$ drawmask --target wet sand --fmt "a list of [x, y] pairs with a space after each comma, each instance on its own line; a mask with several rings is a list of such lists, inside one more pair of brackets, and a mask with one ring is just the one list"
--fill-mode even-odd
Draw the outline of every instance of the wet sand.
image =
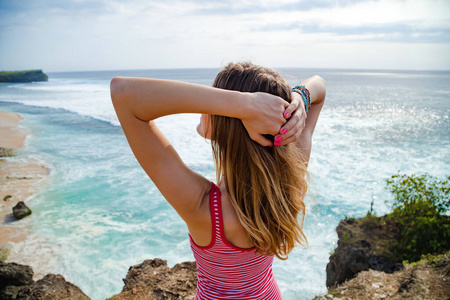
[[16, 220], [12, 214], [12, 209], [19, 201], [23, 201], [33, 210], [31, 203], [33, 196], [41, 190], [45, 186], [50, 170], [39, 161], [21, 154], [21, 149], [26, 145], [26, 138], [30, 132], [20, 126], [20, 121], [24, 119], [18, 114], [4, 112], [0, 111], [0, 218], [0, 248], [4, 247], [11, 251], [10, 259], [19, 257], [21, 253], [17, 253], [16, 248], [32, 234], [31, 229], [31, 222], [34, 214], [28, 216], [21, 220]]

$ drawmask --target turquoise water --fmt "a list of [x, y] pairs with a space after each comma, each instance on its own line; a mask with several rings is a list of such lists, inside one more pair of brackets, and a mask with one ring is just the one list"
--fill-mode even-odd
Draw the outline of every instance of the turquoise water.
[[[31, 156], [45, 161], [51, 168], [50, 183], [31, 203], [33, 213], [31, 221], [35, 234], [17, 247], [25, 254], [38, 254], [43, 261], [35, 261], [33, 267], [59, 273], [78, 286], [93, 299], [103, 299], [119, 292], [129, 266], [140, 263], [145, 259], [159, 257], [167, 260], [170, 266], [185, 260], [193, 260], [187, 236], [187, 227], [165, 201], [134, 159], [116, 118], [109, 98], [109, 80], [115, 76], [141, 76], [172, 79], [210, 85], [218, 69], [195, 69], [191, 70], [146, 70], [49, 73], [50, 82], [23, 84], [0, 84], [0, 109], [21, 113], [25, 118], [22, 124], [31, 130], [27, 148], [21, 150], [23, 156]], [[314, 74], [320, 74], [327, 82], [327, 99], [315, 132], [309, 170], [313, 181], [307, 200], [307, 214], [304, 229], [309, 241], [309, 249], [296, 248], [287, 261], [275, 261], [274, 271], [285, 299], [309, 299], [318, 294], [325, 293], [325, 269], [330, 252], [334, 249], [337, 239], [335, 228], [343, 216], [364, 216], [373, 199], [375, 211], [380, 215], [388, 211], [388, 206], [383, 202], [391, 197], [385, 189], [385, 179], [399, 170], [405, 173], [427, 173], [441, 178], [449, 174], [450, 154], [449, 112], [450, 108], [450, 72], [425, 72], [283, 69], [282, 73], [293, 75], [287, 78], [292, 85]], [[215, 172], [209, 144], [195, 133], [199, 115], [179, 115], [162, 118], [158, 123], [174, 145], [187, 165], [209, 179], [214, 181]]]

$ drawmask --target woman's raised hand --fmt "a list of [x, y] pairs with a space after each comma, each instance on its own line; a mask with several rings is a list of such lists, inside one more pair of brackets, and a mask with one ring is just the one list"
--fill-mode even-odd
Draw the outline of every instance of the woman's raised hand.
[[284, 113], [284, 117], [289, 120], [282, 126], [279, 135], [275, 136], [275, 145], [285, 145], [297, 141], [300, 137], [306, 124], [306, 120], [307, 116], [302, 97], [298, 93], [294, 92], [292, 94], [292, 100], [290, 104]]
[[[284, 145], [297, 141], [303, 129], [306, 118], [306, 114], [301, 101], [294, 94], [291, 104], [280, 97], [265, 93], [259, 92], [248, 94], [249, 100], [246, 107], [242, 112], [243, 115], [241, 119], [251, 138], [255, 141], [263, 146]], [[274, 143], [263, 135], [268, 134], [275, 136]]]

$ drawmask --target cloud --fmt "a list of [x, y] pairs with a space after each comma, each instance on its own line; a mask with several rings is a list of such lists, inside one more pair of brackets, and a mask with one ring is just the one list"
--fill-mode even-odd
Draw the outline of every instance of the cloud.
[[435, 43], [444, 44], [450, 42], [450, 18], [447, 13], [450, 9], [450, 2], [435, 0], [431, 1], [417, 0], [381, 0], [377, 1], [351, 1], [336, 5], [327, 5], [307, 11], [299, 11], [287, 10], [283, 16], [277, 16], [276, 12], [271, 13], [266, 19], [271, 22], [259, 23], [251, 27], [251, 31], [256, 34], [260, 32], [274, 35], [289, 34], [298, 39], [305, 39], [311, 41], [343, 42], [348, 41], [359, 42], [367, 41], [405, 43]]
[[339, 37], [339, 41], [352, 41], [356, 40], [361, 41], [386, 41], [412, 43], [450, 43], [450, 27], [437, 27], [429, 28], [408, 23], [371, 24], [358, 26], [318, 24], [294, 22], [285, 24], [268, 24], [252, 29], [255, 31], [293, 31], [298, 36], [305, 34], [326, 34], [328, 39], [330, 36]]
[[316, 9], [344, 7], [358, 3], [367, 2], [372, 0], [342, 0], [338, 1], [332, 0], [319, 0], [311, 1], [307, 0], [263, 1], [211, 1], [206, 0], [202, 1], [188, 1], [192, 3], [202, 4], [197, 8], [189, 12], [194, 15], [238, 15], [259, 14], [271, 12], [289, 12], [308, 11]]

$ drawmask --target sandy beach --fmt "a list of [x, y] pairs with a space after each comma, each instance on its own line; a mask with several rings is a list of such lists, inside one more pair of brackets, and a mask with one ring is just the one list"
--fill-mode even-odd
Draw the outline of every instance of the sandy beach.
[[[50, 170], [40, 162], [34, 159], [21, 154], [21, 149], [25, 146], [27, 137], [31, 132], [21, 127], [20, 122], [24, 119], [21, 115], [13, 113], [5, 112], [0, 111], [0, 205], [0, 247], [12, 249], [19, 243], [25, 241], [27, 237], [31, 234], [30, 228], [32, 215], [20, 220], [16, 220], [12, 214], [12, 209], [19, 201], [23, 201], [32, 209], [30, 202], [35, 194], [41, 190], [44, 186]], [[15, 256], [13, 250], [10, 257]]]

